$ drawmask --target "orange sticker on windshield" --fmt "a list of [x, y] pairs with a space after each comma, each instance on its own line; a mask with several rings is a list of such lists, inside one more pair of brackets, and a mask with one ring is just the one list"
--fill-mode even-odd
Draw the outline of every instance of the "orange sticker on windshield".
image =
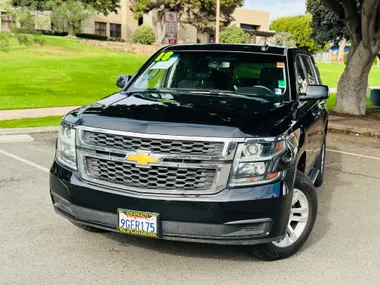
[[277, 62], [277, 67], [280, 68], [284, 68], [285, 66], [284, 62]]

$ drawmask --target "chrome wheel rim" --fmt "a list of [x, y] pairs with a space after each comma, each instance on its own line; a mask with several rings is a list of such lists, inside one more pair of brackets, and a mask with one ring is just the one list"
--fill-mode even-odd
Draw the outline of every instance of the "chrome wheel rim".
[[294, 189], [292, 201], [292, 205], [291, 209], [285, 237], [279, 241], [273, 242], [274, 245], [278, 247], [287, 247], [295, 243], [300, 237], [304, 231], [307, 225], [309, 214], [309, 204], [306, 195], [302, 191], [298, 189]]

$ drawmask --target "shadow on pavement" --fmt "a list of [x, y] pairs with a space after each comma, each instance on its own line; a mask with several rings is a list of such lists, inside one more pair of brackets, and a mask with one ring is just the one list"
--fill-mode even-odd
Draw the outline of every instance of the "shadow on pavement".
[[115, 233], [110, 233], [106, 236], [119, 243], [120, 246], [134, 246], [166, 254], [188, 257], [202, 258], [217, 259], [221, 259], [235, 261], [248, 261], [246, 262], [258, 261], [257, 259], [251, 256], [246, 252], [244, 251], [244, 247], [240, 246], [229, 246], [199, 243], [191, 243], [172, 241], [137, 237]]

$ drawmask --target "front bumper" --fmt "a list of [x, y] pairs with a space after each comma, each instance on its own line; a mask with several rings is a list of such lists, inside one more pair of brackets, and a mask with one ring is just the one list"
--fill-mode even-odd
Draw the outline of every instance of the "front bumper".
[[55, 162], [52, 167], [50, 175], [50, 191], [54, 207], [58, 213], [75, 222], [112, 231], [118, 231], [118, 225], [117, 208], [160, 213], [161, 238], [165, 239], [222, 244], [258, 244], [283, 239], [288, 220], [291, 201], [291, 193], [288, 189], [292, 189], [294, 175], [294, 171], [288, 171], [285, 179], [272, 184], [248, 188], [232, 189], [226, 189], [217, 194], [197, 196], [161, 196], [127, 192], [92, 184], [82, 180], [77, 173], [68, 170]]

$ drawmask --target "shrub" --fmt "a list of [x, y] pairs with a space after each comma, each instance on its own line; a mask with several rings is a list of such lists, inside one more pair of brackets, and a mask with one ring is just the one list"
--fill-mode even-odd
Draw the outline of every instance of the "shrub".
[[229, 27], [228, 27], [223, 31], [220, 34], [220, 42], [223, 43], [245, 43], [248, 41], [249, 35], [246, 33], [240, 28], [234, 25]]
[[137, 43], [148, 45], [149, 45], [153, 44], [156, 40], [156, 38], [153, 30], [151, 27], [144, 25], [140, 25], [142, 26], [137, 27], [132, 36], [132, 42]]
[[44, 35], [55, 36], [61, 36], [63, 37], [68, 35], [68, 33], [66, 32], [62, 32], [51, 30], [35, 30], [37, 31]]
[[343, 59], [345, 66], [347, 64], [348, 58], [348, 53], [344, 53]]
[[285, 46], [291, 48], [295, 48], [296, 46], [296, 42], [293, 37], [293, 35], [287, 32], [281, 32], [277, 33], [272, 37], [267, 40], [268, 44], [278, 46]]
[[108, 39], [108, 37], [106, 36], [97, 35], [93, 34], [79, 33], [74, 35], [76, 36], [76, 37], [88, 39], [98, 40], [103, 41], [107, 41]]

